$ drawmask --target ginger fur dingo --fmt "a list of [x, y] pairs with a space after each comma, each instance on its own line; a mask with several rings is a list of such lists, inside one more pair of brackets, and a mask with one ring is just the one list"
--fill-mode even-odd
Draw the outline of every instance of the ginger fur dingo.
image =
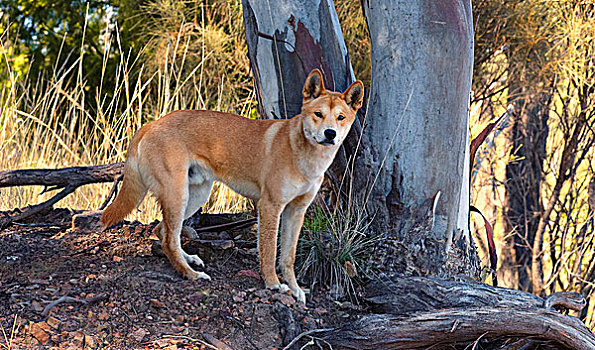
[[[261, 274], [267, 287], [285, 292], [290, 290], [297, 300], [305, 303], [305, 294], [296, 281], [294, 266], [297, 243], [306, 210], [320, 188], [324, 175], [348, 133], [363, 99], [363, 84], [358, 80], [341, 93], [325, 90], [321, 72], [316, 69], [307, 77], [303, 90], [303, 102], [301, 113], [293, 118], [284, 120], [253, 120], [232, 114], [212, 111], [185, 110], [175, 111], [142, 127], [134, 136], [128, 149], [122, 186], [115, 200], [102, 214], [101, 221], [104, 227], [117, 223], [138, 206], [148, 191], [153, 193], [161, 207], [163, 218], [155, 229], [156, 235], [160, 238], [164, 252], [175, 269], [188, 279], [210, 279], [209, 275], [194, 270], [189, 264], [204, 265], [198, 255], [190, 255], [182, 250], [180, 240], [183, 220], [193, 215], [208, 199], [214, 181], [221, 181], [237, 192], [256, 201], [259, 219], [259, 232], [258, 243]], [[278, 230], [281, 216], [282, 220], [279, 267], [286, 284], [280, 283], [275, 267]]]

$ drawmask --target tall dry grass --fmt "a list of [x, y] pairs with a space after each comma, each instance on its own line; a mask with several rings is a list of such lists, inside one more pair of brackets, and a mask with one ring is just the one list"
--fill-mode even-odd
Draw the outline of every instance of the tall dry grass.
[[[53, 168], [110, 163], [124, 160], [128, 143], [135, 131], [145, 123], [158, 118], [175, 109], [210, 109], [230, 111], [248, 116], [254, 109], [252, 86], [244, 79], [243, 93], [228, 93], [227, 89], [238, 90], [226, 75], [219, 75], [219, 69], [207, 70], [206, 66], [220, 65], [225, 70], [227, 61], [221, 57], [231, 55], [228, 60], [237, 58], [245, 45], [237, 45], [240, 37], [235, 33], [216, 32], [221, 38], [212, 39], [214, 29], [204, 24], [195, 28], [191, 35], [179, 29], [190, 27], [183, 19], [176, 26], [160, 29], [163, 41], [153, 38], [138, 57], [123, 53], [117, 31], [107, 32], [102, 45], [103, 52], [102, 83], [106, 74], [115, 75], [115, 85], [107, 87], [102, 84], [96, 87], [87, 85], [84, 66], [85, 54], [83, 47], [72, 65], [61, 67], [57, 61], [53, 70], [39, 77], [32, 77], [15, 68], [16, 59], [6, 32], [0, 34], [1, 75], [6, 77], [0, 88], [0, 170], [35, 168]], [[42, 194], [42, 187], [13, 187], [0, 190], [0, 211], [33, 204], [47, 200], [54, 193]], [[84, 186], [60, 202], [59, 206], [81, 209], [97, 209], [106, 197], [111, 184]], [[224, 186], [217, 186], [205, 209], [212, 212], [230, 211], [235, 212], [249, 209], [251, 204]], [[150, 198], [130, 218], [149, 222], [159, 216], [159, 209], [154, 200]], [[148, 65], [144, 64], [148, 52], [155, 49], [156, 42], [162, 50], [157, 53], [161, 60]], [[235, 42], [223, 48], [213, 48], [209, 41], [230, 40]], [[248, 62], [243, 62], [244, 75], [248, 76]], [[198, 56], [191, 42], [202, 47]], [[117, 65], [115, 71], [108, 72], [108, 65]], [[234, 65], [241, 69], [242, 63]]]

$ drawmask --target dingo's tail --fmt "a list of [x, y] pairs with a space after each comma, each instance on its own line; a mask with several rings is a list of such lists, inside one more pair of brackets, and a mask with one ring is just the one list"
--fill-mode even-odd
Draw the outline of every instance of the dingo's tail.
[[100, 220], [104, 228], [112, 225], [122, 220], [139, 205], [147, 193], [147, 189], [141, 178], [138, 166], [137, 155], [136, 157], [137, 145], [140, 137], [133, 139], [129, 147], [128, 156], [124, 168], [123, 175], [124, 175], [121, 187], [115, 199], [104, 211]]

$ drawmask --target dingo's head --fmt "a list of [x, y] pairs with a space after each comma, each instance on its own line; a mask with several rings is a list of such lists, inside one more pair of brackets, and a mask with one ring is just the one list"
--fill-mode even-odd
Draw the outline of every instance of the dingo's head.
[[363, 99], [363, 83], [359, 80], [350, 85], [343, 93], [334, 92], [325, 90], [323, 80], [322, 74], [318, 69], [314, 69], [307, 78], [303, 90], [303, 102], [301, 114], [303, 119], [303, 129], [306, 139], [312, 144], [325, 146], [340, 145], [344, 140], [348, 133], [356, 115], [356, 111], [361, 107]]

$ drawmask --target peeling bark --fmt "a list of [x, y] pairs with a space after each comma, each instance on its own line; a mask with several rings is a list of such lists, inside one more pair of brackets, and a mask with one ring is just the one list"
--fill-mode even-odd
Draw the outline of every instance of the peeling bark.
[[355, 80], [336, 12], [332, 0], [284, 0], [267, 2], [250, 0], [243, 0], [243, 7], [247, 41], [252, 70], [262, 116], [268, 118], [290, 118], [300, 113], [302, 101], [301, 91], [306, 77], [311, 70], [318, 67], [323, 73], [326, 88], [330, 90], [343, 91]]

